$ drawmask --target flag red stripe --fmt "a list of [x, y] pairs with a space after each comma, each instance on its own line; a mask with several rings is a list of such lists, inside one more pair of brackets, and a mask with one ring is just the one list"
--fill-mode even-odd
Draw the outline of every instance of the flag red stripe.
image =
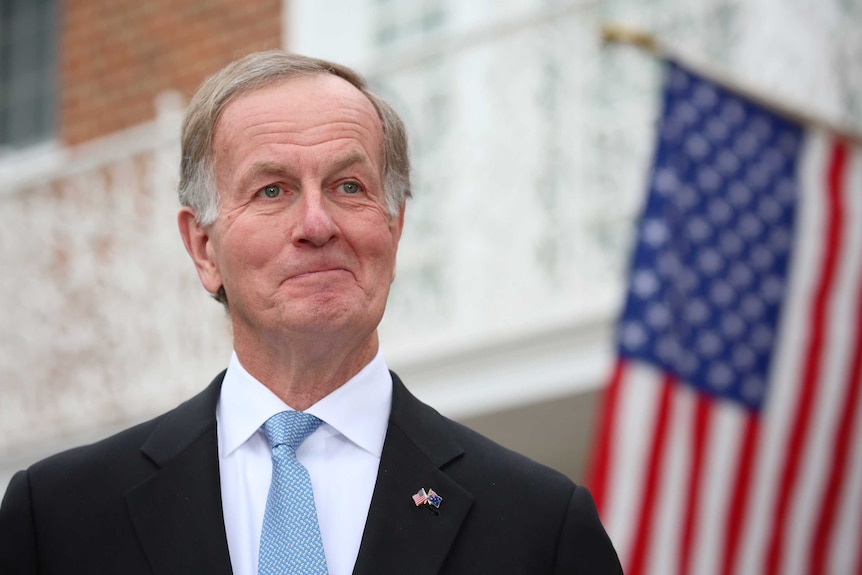
[[740, 537], [743, 531], [744, 515], [752, 482], [751, 478], [753, 473], [755, 457], [760, 430], [760, 417], [755, 412], [747, 411], [745, 425], [734, 482], [725, 532], [725, 542], [720, 573], [724, 575], [729, 575], [732, 571], [738, 555]]
[[841, 188], [846, 162], [847, 148], [844, 142], [836, 142], [831, 151], [827, 183], [827, 240], [823, 257], [824, 264], [817, 288], [812, 312], [810, 345], [806, 356], [800, 393], [798, 397], [780, 480], [776, 510], [771, 525], [765, 571], [766, 575], [779, 575], [784, 553], [784, 542], [791, 499], [797, 483], [803, 448], [810, 424], [815, 390], [819, 379], [826, 328], [826, 317], [833, 285], [837, 271], [838, 256], [843, 236], [843, 207]]
[[862, 325], [862, 289], [860, 289], [857, 300], [857, 319], [855, 323], [857, 330], [855, 337], [856, 341], [851, 368], [849, 372], [840, 420], [832, 454], [832, 463], [824, 491], [815, 533], [811, 546], [808, 573], [815, 575], [826, 573], [827, 553], [831, 547], [832, 534], [835, 526], [837, 508], [840, 495], [843, 491], [847, 474], [847, 465], [850, 453], [853, 430], [857, 424], [859, 393], [862, 386], [862, 334], [859, 330]]
[[609, 385], [605, 392], [604, 405], [597, 430], [597, 437], [594, 442], [595, 446], [589, 479], [587, 485], [591, 492], [597, 509], [600, 515], [604, 512], [612, 443], [612, 432], [615, 425], [615, 417], [619, 410], [617, 406], [622, 377], [625, 371], [625, 362], [621, 357], [616, 363]]
[[625, 571], [628, 575], [640, 575], [645, 572], [647, 566], [650, 538], [653, 533], [652, 524], [657, 518], [655, 511], [658, 491], [661, 484], [662, 475], [665, 470], [662, 461], [666, 451], [665, 446], [667, 439], [672, 402], [674, 396], [673, 389], [677, 384], [673, 376], [665, 374], [662, 384], [662, 393], [656, 418], [656, 426], [649, 456], [646, 479], [643, 485], [643, 494], [640, 511], [638, 517], [630, 565]]
[[700, 500], [700, 490], [704, 457], [706, 450], [708, 432], [712, 418], [712, 400], [700, 392], [697, 396], [693, 426], [693, 434], [691, 446], [691, 466], [689, 470], [687, 498], [683, 525], [679, 573], [686, 575], [693, 572], [691, 564], [692, 550], [696, 541], [696, 530]]

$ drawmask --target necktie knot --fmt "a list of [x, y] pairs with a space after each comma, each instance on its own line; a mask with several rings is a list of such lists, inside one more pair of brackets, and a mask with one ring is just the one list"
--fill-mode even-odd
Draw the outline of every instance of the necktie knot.
[[295, 451], [304, 441], [312, 433], [321, 425], [322, 421], [313, 415], [297, 411], [285, 411], [276, 414], [271, 417], [263, 424], [262, 428], [272, 448], [284, 445]]

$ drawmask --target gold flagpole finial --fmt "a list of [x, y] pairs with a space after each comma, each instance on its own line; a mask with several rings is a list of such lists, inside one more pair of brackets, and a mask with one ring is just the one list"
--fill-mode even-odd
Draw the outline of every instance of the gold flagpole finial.
[[607, 44], [610, 43], [621, 43], [633, 45], [654, 54], [659, 54], [661, 51], [658, 41], [654, 35], [639, 29], [621, 24], [604, 24], [601, 30], [602, 41]]

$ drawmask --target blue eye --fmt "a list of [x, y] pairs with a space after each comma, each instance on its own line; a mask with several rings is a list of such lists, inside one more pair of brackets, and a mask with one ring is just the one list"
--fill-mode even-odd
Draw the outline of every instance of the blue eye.
[[361, 188], [358, 183], [354, 182], [345, 182], [340, 185], [343, 192], [347, 194], [355, 194], [359, 192]]
[[282, 191], [280, 187], [276, 185], [269, 185], [259, 190], [258, 194], [266, 198], [272, 199], [276, 198], [280, 196]]

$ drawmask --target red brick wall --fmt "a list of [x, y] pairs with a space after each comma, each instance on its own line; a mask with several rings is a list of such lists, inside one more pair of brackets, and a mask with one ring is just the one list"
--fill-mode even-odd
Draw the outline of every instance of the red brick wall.
[[241, 55], [257, 50], [280, 47], [282, 0], [67, 0], [61, 3], [61, 28], [59, 66], [59, 138], [67, 145], [72, 145], [144, 122], [154, 117], [154, 98], [159, 92], [169, 89], [179, 90], [188, 98], [203, 79], [223, 65]]

